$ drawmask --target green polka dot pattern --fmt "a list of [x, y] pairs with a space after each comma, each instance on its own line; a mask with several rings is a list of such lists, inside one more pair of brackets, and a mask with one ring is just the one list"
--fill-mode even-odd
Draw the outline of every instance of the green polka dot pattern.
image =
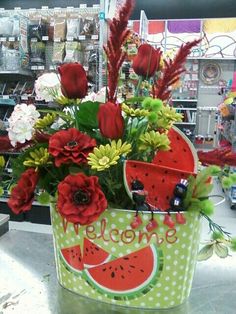
[[[88, 226], [80, 226], [76, 229], [72, 223], [66, 224], [66, 230], [62, 218], [51, 205], [51, 212], [58, 279], [61, 285], [67, 289], [81, 295], [104, 302], [125, 306], [152, 309], [164, 309], [174, 307], [183, 303], [188, 297], [190, 293], [199, 244], [200, 234], [200, 217], [198, 213], [192, 212], [183, 213], [187, 221], [185, 225], [176, 224], [175, 229], [169, 229], [163, 222], [165, 214], [161, 213], [155, 213], [154, 217], [158, 224], [158, 228], [148, 233], [145, 227], [150, 219], [150, 214], [146, 214], [141, 215], [143, 223], [138, 229], [134, 230], [129, 226], [135, 214], [131, 211], [119, 210], [107, 210], [100, 216], [99, 220]], [[68, 248], [79, 244], [83, 253], [83, 248], [84, 238], [88, 239], [109, 253], [115, 258], [121, 257], [148, 246], [153, 243], [161, 253], [163, 260], [162, 268], [157, 275], [155, 283], [150, 289], [147, 289], [145, 294], [137, 294], [137, 296], [131, 299], [122, 300], [109, 298], [107, 294], [97, 290], [86, 281], [83, 272], [76, 274], [67, 267], [60, 257], [60, 250], [64, 248]], [[173, 220], [175, 220], [175, 214], [171, 214]]]

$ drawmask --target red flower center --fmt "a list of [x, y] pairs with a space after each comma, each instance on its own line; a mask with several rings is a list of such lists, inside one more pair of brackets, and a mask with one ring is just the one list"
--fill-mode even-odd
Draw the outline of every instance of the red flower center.
[[73, 200], [76, 205], [85, 205], [90, 203], [90, 196], [88, 192], [84, 190], [80, 189], [76, 191], [73, 195]]
[[75, 141], [71, 141], [66, 144], [71, 148], [75, 147], [79, 144]]

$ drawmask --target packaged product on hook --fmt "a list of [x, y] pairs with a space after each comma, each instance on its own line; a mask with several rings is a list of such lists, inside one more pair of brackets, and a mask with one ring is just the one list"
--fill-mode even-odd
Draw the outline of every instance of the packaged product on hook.
[[59, 64], [63, 62], [65, 53], [65, 43], [63, 42], [54, 42], [53, 47], [53, 51], [52, 62], [55, 64]]
[[73, 18], [69, 18], [68, 20], [67, 18], [67, 40], [71, 38], [72, 39], [76, 39], [78, 36], [78, 29], [79, 23], [78, 19]]
[[80, 50], [81, 52], [81, 47], [80, 43], [76, 42], [72, 42], [68, 41], [70, 42], [66, 42], [65, 48], [66, 52], [64, 60], [64, 62], [80, 62], [81, 60], [81, 55]]
[[66, 18], [60, 17], [56, 17], [54, 20], [54, 41], [64, 41], [66, 37]]

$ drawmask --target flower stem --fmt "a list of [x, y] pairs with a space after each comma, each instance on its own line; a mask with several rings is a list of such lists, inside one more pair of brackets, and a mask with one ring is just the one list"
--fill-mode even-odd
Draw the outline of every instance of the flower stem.
[[200, 210], [200, 214], [208, 221], [210, 230], [213, 232], [218, 232], [222, 234], [222, 235], [226, 235], [229, 238], [231, 238], [230, 233], [224, 230], [224, 228], [213, 221], [209, 216], [205, 214], [201, 211]]
[[139, 96], [139, 92], [141, 84], [143, 80], [143, 77], [141, 76], [139, 76], [139, 78], [137, 86], [135, 91], [134, 96], [137, 97]]

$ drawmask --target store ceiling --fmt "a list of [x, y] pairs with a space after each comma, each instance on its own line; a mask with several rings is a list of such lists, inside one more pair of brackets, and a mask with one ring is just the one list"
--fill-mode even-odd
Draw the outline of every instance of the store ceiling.
[[[136, 5], [131, 19], [139, 19], [141, 10], [145, 10], [148, 19], [179, 19], [198, 18], [231, 17], [235, 17], [236, 13], [236, 0], [144, 0], [136, 0]], [[99, 0], [48, 0], [0, 0], [0, 7], [7, 9], [13, 9], [14, 7], [29, 8], [39, 8], [42, 6], [54, 7], [77, 6], [81, 3], [86, 3], [88, 6], [99, 3]]]

